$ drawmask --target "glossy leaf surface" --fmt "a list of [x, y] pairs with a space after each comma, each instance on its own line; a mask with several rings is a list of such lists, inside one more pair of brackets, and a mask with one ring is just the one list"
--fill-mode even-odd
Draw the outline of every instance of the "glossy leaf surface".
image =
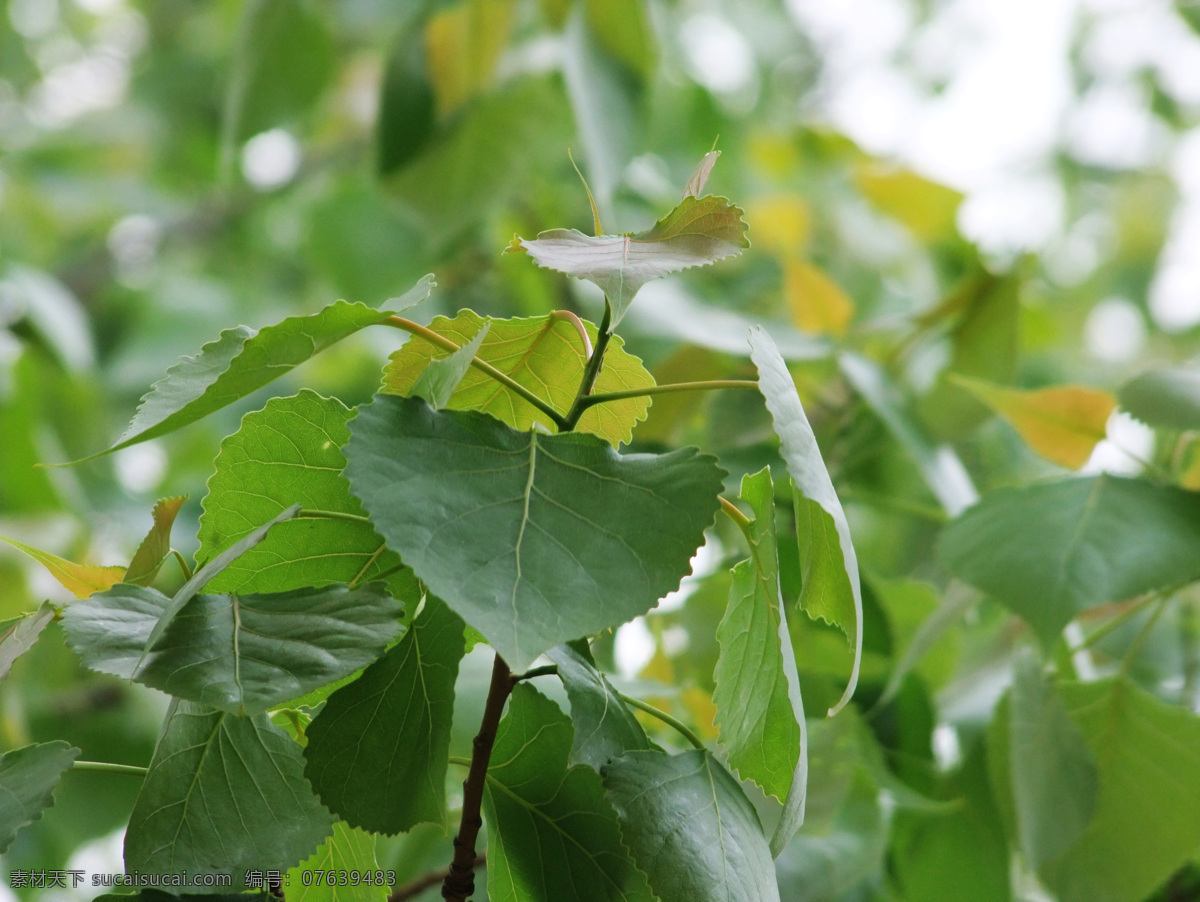
[[527, 899], [576, 899], [582, 902], [615, 902], [621, 900], [652, 902], [654, 896], [623, 845], [615, 813], [606, 801], [599, 774], [586, 766], [567, 767], [572, 732], [570, 720], [552, 702], [527, 685], [515, 686], [506, 715], [498, 729], [484, 790], [484, 815], [489, 826], [488, 897], [499, 902], [522, 902]]
[[437, 412], [420, 400], [381, 395], [352, 422], [347, 471], [353, 491], [364, 501], [376, 526], [433, 593], [481, 632], [516, 672], [525, 669], [541, 653], [562, 642], [618, 625], [654, 606], [690, 569], [690, 561], [715, 513], [722, 472], [713, 459], [688, 448], [665, 455], [620, 455], [598, 438], [577, 434], [553, 436], [516, 432], [488, 416], [471, 412]]

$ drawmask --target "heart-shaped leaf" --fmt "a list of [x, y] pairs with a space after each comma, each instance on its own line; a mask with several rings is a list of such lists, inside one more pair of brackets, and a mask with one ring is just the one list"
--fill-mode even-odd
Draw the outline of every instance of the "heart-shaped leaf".
[[[124, 859], [129, 873], [194, 877], [218, 872], [231, 875], [234, 886], [246, 886], [247, 871], [285, 870], [310, 855], [332, 830], [332, 818], [316, 799], [302, 773], [301, 747], [263, 714], [241, 718], [177, 698], [169, 708], [149, 770], [134, 807], [125, 836]], [[218, 892], [223, 888], [189, 882], [192, 892]]]
[[526, 669], [536, 656], [557, 644], [624, 623], [654, 606], [659, 598], [677, 587], [714, 516], [723, 473], [713, 458], [687, 448], [664, 455], [621, 455], [600, 439], [582, 434], [546, 435], [515, 431], [483, 413], [432, 410], [423, 400], [380, 395], [352, 421], [346, 472], [354, 492], [363, 502], [380, 532], [433, 593], [482, 633], [515, 671]]

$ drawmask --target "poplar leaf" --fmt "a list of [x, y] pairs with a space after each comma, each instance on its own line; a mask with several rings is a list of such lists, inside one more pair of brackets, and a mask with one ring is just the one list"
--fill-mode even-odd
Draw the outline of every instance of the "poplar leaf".
[[707, 751], [692, 750], [673, 756], [654, 751], [632, 751], [608, 763], [602, 771], [606, 795], [617, 811], [623, 836], [636, 862], [649, 878], [650, 886], [663, 902], [778, 902], [779, 894], [774, 866], [757, 813], [734, 778]]
[[616, 815], [606, 800], [600, 776], [587, 766], [568, 767], [568, 752], [571, 746], [571, 722], [555, 704], [528, 685], [517, 685], [498, 729], [484, 788], [484, 814], [489, 827], [488, 866], [488, 896], [495, 902], [524, 902], [531, 899], [570, 899], [574, 902], [656, 902], [643, 873], [634, 865], [622, 841]]
[[366, 327], [384, 322], [388, 317], [427, 298], [433, 286], [432, 276], [426, 276], [404, 295], [384, 302], [379, 308], [340, 300], [315, 314], [290, 317], [258, 331], [242, 325], [222, 332], [217, 340], [203, 346], [197, 355], [183, 358], [143, 398], [132, 421], [118, 441], [109, 448], [82, 460], [90, 460], [171, 432], [211, 414], [266, 385], [333, 344]]
[[[486, 324], [491, 326], [475, 354], [564, 413], [570, 407], [598, 334], [595, 325], [584, 321], [588, 347], [571, 321], [551, 315], [497, 320], [483, 318], [471, 310], [461, 310], [455, 318], [436, 317], [429, 329], [462, 346]], [[541, 411], [482, 371], [470, 367], [445, 406], [458, 410], [466, 409], [483, 411], [521, 431], [532, 429], [536, 423], [552, 431], [556, 428]], [[600, 436], [615, 446], [630, 441], [635, 424], [644, 419], [651, 403], [649, 397], [640, 396], [592, 406], [582, 416], [575, 430]], [[393, 394], [409, 395], [429, 360], [443, 359], [450, 353], [415, 334], [391, 357], [385, 369], [382, 391]], [[654, 380], [638, 358], [628, 353], [620, 336], [613, 335], [593, 392], [606, 393], [654, 386]]]
[[126, 567], [77, 564], [55, 555], [29, 546], [15, 540], [0, 536], [0, 540], [23, 552], [43, 565], [60, 584], [78, 599], [86, 598], [96, 592], [102, 591], [122, 581], [126, 571]]
[[686, 196], [680, 204], [648, 230], [626, 235], [587, 236], [577, 230], [559, 229], [542, 232], [533, 241], [515, 237], [507, 250], [528, 252], [538, 265], [593, 282], [604, 291], [612, 310], [611, 330], [615, 328], [627, 311], [636, 293], [645, 283], [683, 269], [706, 265], [729, 256], [736, 255], [749, 246], [741, 209], [724, 198], [710, 195], [702, 198]]
[[547, 654], [556, 665], [571, 706], [574, 735], [570, 758], [570, 764], [583, 763], [598, 771], [608, 760], [631, 749], [651, 749], [651, 744], [642, 727], [603, 673], [597, 668], [583, 642], [582, 650], [573, 643], [554, 647]]
[[62, 740], [20, 747], [0, 755], [0, 853], [7, 851], [20, 829], [40, 819], [44, 810], [54, 804], [52, 794], [63, 773], [71, 767], [80, 750]]
[[324, 804], [350, 824], [377, 833], [396, 834], [425, 821], [445, 826], [445, 780], [456, 679], [465, 648], [462, 621], [437, 599], [430, 597], [407, 634], [359, 678], [334, 692], [307, 730], [306, 775]]
[[547, 435], [513, 430], [487, 415], [474, 412], [434, 411], [422, 400], [381, 394], [352, 421], [346, 471], [353, 491], [362, 500], [377, 528], [428, 588], [480, 632], [515, 671], [524, 670], [540, 654], [555, 645], [623, 623], [653, 607], [662, 596], [677, 588], [715, 515], [723, 472], [713, 458], [688, 448], [663, 455], [621, 455], [597, 437], [580, 434]]
[[[344, 820], [334, 821], [332, 835], [309, 857], [289, 870], [284, 879], [287, 902], [385, 902], [389, 888], [363, 881], [355, 883], [352, 877], [356, 873], [364, 878], [379, 867], [376, 856], [376, 837], [368, 832], [349, 826]], [[342, 874], [350, 876], [350, 885], [341, 885]]]
[[[176, 698], [169, 707], [150, 767], [131, 815], [125, 837], [124, 858], [127, 871], [150, 875], [208, 875], [216, 871], [231, 875], [234, 886], [246, 886], [247, 871], [285, 870], [310, 855], [332, 830], [332, 816], [318, 803], [302, 773], [301, 748], [283, 730], [273, 725], [265, 714], [242, 718]], [[193, 892], [218, 892], [223, 888], [189, 884]]]
[[154, 589], [124, 585], [71, 605], [62, 616], [68, 639], [87, 667], [142, 683], [165, 692], [236, 714], [256, 714], [348, 675], [376, 659], [399, 631], [401, 607], [378, 582], [355, 589], [337, 586], [267, 595], [195, 595], [185, 604], [154, 645], [147, 641], [171, 600]]
[[[352, 495], [343, 471], [346, 462], [341, 449], [349, 437], [347, 423], [354, 412], [339, 401], [305, 390], [292, 397], [271, 399], [263, 409], [245, 415], [237, 432], [222, 440], [200, 518], [198, 559], [207, 560], [293, 504], [335, 514], [366, 517], [360, 501]], [[363, 583], [401, 565], [368, 521], [306, 517], [282, 521], [256, 546], [245, 552], [205, 586], [206, 592], [273, 592], [338, 583]]]
[[848, 702], [857, 684], [862, 652], [862, 599], [857, 559], [845, 516], [788, 369], [770, 336], [759, 326], [751, 330], [751, 357], [759, 372], [759, 385], [771, 415], [792, 484], [803, 581], [800, 604], [811, 617], [819, 617], [841, 629], [852, 643], [855, 657], [846, 691], [829, 713], [834, 714]]
[[950, 373], [948, 379], [969, 391], [1007, 420], [1033, 450], [1050, 461], [1077, 470], [1089, 459], [1097, 443], [1105, 438], [1107, 421], [1116, 407], [1116, 399], [1107, 392], [1079, 386], [1066, 386], [1027, 391], [1015, 390]]
[[486, 321], [472, 340], [447, 356], [430, 361], [412, 385], [411, 395], [422, 398], [436, 408], [443, 408], [447, 406], [452, 395], [469, 369], [490, 327]]
[[1200, 577], [1200, 494], [1132, 479], [1104, 475], [993, 491], [946, 528], [939, 543], [939, 557], [954, 575], [993, 596], [1027, 621], [1047, 648], [1073, 618], [1086, 609]]
[[728, 608], [716, 632], [721, 649], [714, 676], [716, 687], [713, 697], [720, 740], [727, 753], [729, 765], [744, 779], [753, 780], [767, 793], [783, 801], [790, 788], [802, 755], [803, 713], [794, 659], [790, 661], [791, 643], [781, 644], [781, 629], [787, 631], [780, 588], [774, 517], [773, 486], [769, 469], [742, 478], [741, 497], [750, 504], [755, 516], [748, 530], [752, 556], [734, 566]]
[[122, 582], [143, 586], [149, 586], [155, 578], [163, 562], [170, 553], [171, 544], [170, 540], [172, 527], [179, 511], [188, 496], [184, 495], [158, 500], [152, 511], [153, 525], [134, 555], [124, 574]]
[[0, 680], [7, 676], [16, 658], [32, 647], [44, 629], [54, 619], [55, 609], [49, 602], [43, 602], [36, 611], [0, 623]]

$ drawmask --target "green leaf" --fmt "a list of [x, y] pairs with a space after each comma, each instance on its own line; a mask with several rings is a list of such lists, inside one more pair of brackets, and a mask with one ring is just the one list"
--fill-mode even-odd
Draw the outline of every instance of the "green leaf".
[[604, 675], [596, 666], [590, 655], [571, 645], [559, 645], [546, 653], [555, 663], [570, 703], [574, 734], [569, 764], [587, 764], [597, 771], [610, 759], [631, 749], [649, 750], [652, 746], [642, 727]]
[[617, 811], [623, 836], [638, 866], [646, 872], [653, 890], [663, 902], [766, 902], [780, 899], [773, 862], [757, 814], [735, 779], [708, 753], [694, 749], [672, 757], [655, 751], [634, 751], [609, 762], [602, 771], [607, 797]]
[[587, 766], [566, 766], [571, 742], [571, 722], [555, 704], [526, 684], [515, 686], [507, 713], [497, 732], [483, 794], [484, 813], [489, 829], [488, 860], [488, 895], [493, 902], [522, 902], [529, 899], [571, 899], [579, 902], [654, 901], [654, 895], [623, 845], [616, 816], [604, 798], [604, 788], [598, 774]]
[[[455, 318], [435, 317], [429, 328], [461, 346], [486, 323], [492, 325], [477, 355], [561, 411], [570, 409], [598, 331], [592, 323], [583, 323], [589, 340], [586, 347], [576, 327], [566, 318], [549, 314], [540, 317], [486, 320], [470, 310], [463, 310]], [[554, 427], [538, 409], [484, 373], [473, 368], [467, 372], [448, 404], [451, 409], [482, 410], [522, 432], [540, 424], [553, 432]], [[643, 396], [593, 406], [582, 415], [576, 430], [601, 436], [614, 445], [630, 441], [634, 425], [645, 417], [651, 400]], [[428, 360], [445, 357], [448, 352], [415, 335], [392, 356], [384, 372], [383, 392], [408, 395]], [[593, 392], [602, 393], [654, 386], [654, 380], [638, 358], [625, 351], [621, 337], [613, 335]]]
[[115, 445], [84, 460], [89, 460], [171, 432], [196, 421], [252, 393], [333, 344], [370, 325], [381, 323], [394, 313], [426, 299], [434, 283], [428, 275], [402, 297], [384, 302], [380, 310], [363, 304], [338, 301], [315, 314], [290, 317], [258, 331], [242, 326], [223, 331], [217, 340], [203, 346], [199, 354], [181, 359], [143, 398], [132, 421]]
[[134, 680], [176, 696], [235, 714], [256, 714], [348, 675], [374, 661], [398, 633], [401, 608], [378, 582], [355, 589], [337, 586], [267, 595], [195, 595], [178, 613], [160, 639], [146, 652], [147, 639], [171, 599], [152, 589], [123, 585], [70, 606], [63, 616], [67, 639], [89, 668]]
[[435, 598], [430, 597], [408, 633], [357, 680], [334, 692], [307, 730], [306, 773], [324, 804], [352, 825], [378, 833], [401, 833], [424, 821], [445, 825], [445, 780], [455, 682], [464, 649], [462, 621]]
[[6, 851], [22, 828], [40, 819], [44, 810], [54, 804], [52, 793], [65, 771], [71, 767], [80, 750], [63, 741], [53, 741], [25, 746], [0, 755], [0, 854]]
[[308, 858], [288, 871], [284, 879], [285, 896], [288, 902], [384, 902], [388, 894], [388, 887], [361, 882], [339, 885], [341, 875], [351, 876], [355, 873], [363, 877], [376, 871], [378, 867], [375, 850], [376, 838], [371, 834], [349, 826], [343, 820], [334, 821], [332, 835]]
[[546, 435], [518, 432], [481, 413], [435, 411], [422, 401], [380, 394], [352, 423], [346, 472], [355, 494], [364, 501], [377, 528], [430, 589], [484, 636], [516, 672], [526, 669], [539, 654], [562, 642], [618, 625], [648, 610], [678, 585], [714, 516], [723, 473], [713, 458], [687, 448], [665, 455], [620, 455], [600, 439], [582, 434]]
[[1035, 655], [1025, 653], [1017, 659], [1009, 706], [1012, 789], [1021, 848], [1029, 865], [1038, 868], [1060, 856], [1079, 840], [1091, 819], [1096, 803], [1097, 775], [1093, 756], [1054, 688], [1043, 681], [1040, 665]]
[[1200, 577], [1200, 495], [1175, 488], [1104, 475], [995, 491], [947, 527], [940, 540], [939, 555], [952, 574], [990, 594], [1028, 622], [1045, 646], [1052, 643], [1067, 623], [1084, 610]]
[[47, 625], [54, 619], [55, 609], [49, 602], [43, 602], [36, 611], [19, 616], [0, 623], [0, 680], [7, 676], [16, 658], [31, 648]]
[[136, 551], [121, 581], [125, 583], [143, 586], [149, 586], [155, 578], [163, 562], [170, 553], [171, 547], [170, 539], [172, 526], [181, 507], [188, 495], [159, 499], [152, 510], [153, 526]]
[[621, 321], [637, 292], [645, 283], [683, 269], [710, 264], [726, 257], [739, 254], [749, 245], [741, 209], [724, 198], [710, 195], [702, 198], [686, 196], [680, 204], [648, 230], [627, 235], [588, 236], [574, 229], [556, 229], [542, 232], [533, 240], [515, 238], [508, 250], [525, 250], [539, 266], [593, 282], [603, 290], [612, 308], [612, 329]]
[[800, 604], [811, 617], [819, 617], [840, 628], [853, 645], [854, 657], [850, 679], [841, 699], [829, 711], [833, 715], [847, 703], [856, 688], [862, 653], [862, 599], [857, 560], [845, 516], [787, 367], [769, 335], [759, 326], [751, 330], [751, 357], [759, 371], [759, 385], [771, 415], [792, 484], [803, 581]]
[[[366, 514], [342, 473], [345, 463], [341, 448], [350, 436], [346, 425], [353, 412], [339, 401], [305, 390], [292, 397], [271, 399], [262, 410], [245, 415], [238, 431], [222, 441], [200, 519], [198, 559], [204, 560], [248, 534], [253, 528], [296, 502], [306, 509], [362, 517]], [[256, 547], [245, 553], [206, 586], [209, 592], [278, 592], [309, 586], [368, 581], [401, 564], [369, 523], [303, 516], [280, 524]]]
[[174, 618], [200, 590], [215, 576], [221, 573], [237, 558], [260, 543], [274, 526], [291, 519], [299, 512], [299, 505], [294, 505], [278, 514], [272, 519], [250, 532], [210, 560], [187, 581], [164, 608], [160, 618], [146, 639], [145, 652], [149, 652], [170, 625]]
[[79, 599], [85, 598], [95, 592], [102, 591], [120, 582], [124, 575], [126, 568], [119, 566], [108, 566], [77, 564], [50, 553], [37, 549], [15, 540], [0, 536], [0, 540], [26, 554], [43, 565], [60, 584]]
[[720, 741], [727, 754], [727, 763], [744, 779], [752, 780], [768, 794], [782, 800], [786, 797], [801, 764], [803, 711], [797, 677], [789, 681], [784, 648], [791, 652], [791, 641], [781, 642], [781, 630], [787, 631], [780, 588], [774, 517], [774, 489], [768, 467], [758, 473], [742, 477], [741, 498], [749, 503], [755, 516], [746, 530], [752, 556], [734, 567], [728, 607], [716, 633], [721, 649], [714, 676], [717, 687], [713, 695]]
[[953, 448], [949, 444], [935, 445], [927, 436], [923, 427], [911, 414], [912, 404], [881, 367], [864, 357], [847, 352], [838, 355], [838, 363], [845, 377], [918, 466], [930, 490], [947, 513], [954, 517], [978, 500], [978, 494], [968, 472]]
[[1200, 430], [1200, 370], [1188, 368], [1158, 368], [1144, 372], [1122, 385], [1117, 394], [1120, 405], [1133, 416], [1154, 427], [1183, 430]]
[[443, 408], [448, 405], [452, 396], [469, 370], [490, 328], [490, 323], [485, 322], [471, 340], [447, 356], [431, 360], [414, 382], [410, 391], [411, 395], [425, 400], [436, 408]]
[[331, 30], [318, 6], [307, 0], [252, 0], [247, 6], [241, 28], [225, 110], [227, 140], [235, 143], [274, 126], [282, 125], [306, 111], [321, 94], [334, 74], [336, 63], [336, 48]]
[[245, 886], [246, 871], [285, 870], [309, 855], [331, 833], [332, 817], [316, 800], [302, 774], [301, 748], [263, 714], [240, 718], [183, 700], [172, 701], [148, 773], [133, 810], [125, 837], [124, 854], [127, 871], [148, 874], [230, 874], [235, 886]]
[[1200, 720], [1191, 712], [1163, 703], [1128, 681], [1115, 680], [1084, 684], [1065, 684], [1060, 689], [1063, 701], [1090, 748], [1098, 770], [1098, 792], [1093, 816], [1079, 842], [1061, 857], [1042, 868], [1041, 877], [1062, 902], [1139, 902], [1194, 856], [1200, 844]]

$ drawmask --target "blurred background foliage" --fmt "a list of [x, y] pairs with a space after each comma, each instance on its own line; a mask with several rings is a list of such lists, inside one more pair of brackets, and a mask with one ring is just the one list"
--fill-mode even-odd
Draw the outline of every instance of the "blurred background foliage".
[[[1044, 898], [1019, 863], [990, 781], [985, 732], [1028, 630], [999, 606], [951, 582], [931, 551], [942, 524], [989, 490], [1062, 473], [956, 376], [1025, 389], [1077, 383], [1111, 391], [1152, 361], [1183, 362], [1196, 351], [1200, 314], [1200, 14], [1194, 4], [1136, 0], [987, 3], [982, 0], [742, 0], [246, 0], [0, 0], [0, 533], [79, 561], [125, 563], [146, 529], [155, 498], [188, 493], [174, 543], [189, 554], [212, 457], [241, 414], [304, 384], [353, 404], [370, 397], [399, 333], [366, 333], [320, 356], [281, 387], [173, 435], [67, 470], [32, 466], [81, 458], [108, 446], [165, 368], [236, 323], [258, 326], [344, 298], [376, 304], [433, 271], [439, 286], [419, 318], [471, 308], [487, 316], [531, 315], [562, 307], [598, 320], [595, 293], [500, 251], [512, 237], [559, 226], [591, 231], [591, 212], [567, 150], [586, 173], [608, 232], [641, 230], [674, 204], [691, 169], [717, 138], [723, 156], [708, 187], [744, 206], [753, 247], [738, 260], [646, 286], [620, 331], [661, 382], [748, 376], [748, 324], [765, 321], [788, 359], [850, 519], [866, 581], [866, 656], [857, 711], [814, 726], [809, 824], [778, 862], [785, 900]], [[93, 761], [148, 762], [164, 705], [153, 693], [83, 671], [54, 626], [0, 685], [0, 748], [65, 737]], [[682, 596], [598, 645], [628, 685], [684, 716], [711, 739], [712, 671], [736, 535], [715, 532]], [[50, 812], [3, 857], [4, 866], [114, 869], [137, 780], [69, 773]], [[732, 393], [660, 396], [633, 437], [635, 450], [694, 443], [717, 453], [735, 481], [774, 459], [772, 432], [761, 402]], [[1084, 470], [1136, 473], [1194, 449], [1165, 445], [1129, 416], [1101, 414]], [[793, 627], [810, 716], [838, 698], [850, 657], [839, 635], [798, 617]], [[1151, 632], [1129, 672], [1160, 698], [1194, 703], [1197, 665], [1175, 627]], [[0, 548], [0, 620], [67, 596], [38, 565]], [[408, 878], [445, 861], [444, 838], [421, 830], [379, 843], [378, 857]], [[456, 744], [467, 748], [487, 673], [465, 666]], [[1126, 654], [1136, 623], [1095, 645], [1101, 666]], [[785, 594], [799, 589], [794, 547], [783, 557]], [[952, 627], [931, 640], [917, 630], [933, 615]]]

